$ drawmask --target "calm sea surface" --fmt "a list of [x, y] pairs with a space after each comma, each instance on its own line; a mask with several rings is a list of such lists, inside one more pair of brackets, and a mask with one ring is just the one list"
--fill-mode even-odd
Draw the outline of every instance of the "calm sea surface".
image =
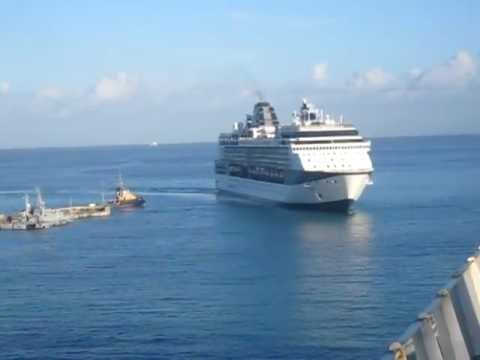
[[372, 143], [376, 183], [367, 190], [351, 215], [293, 210], [215, 195], [212, 169], [216, 151], [214, 144], [91, 148], [0, 151], [0, 212], [21, 209], [24, 193], [39, 185], [49, 205], [100, 201], [102, 188], [111, 197], [118, 173], [147, 199], [145, 210], [116, 212], [111, 218], [79, 222], [42, 232], [0, 232], [0, 358], [7, 359], [371, 359], [380, 358], [389, 342], [403, 331], [480, 242], [480, 137], [432, 137], [422, 138], [377, 139]]

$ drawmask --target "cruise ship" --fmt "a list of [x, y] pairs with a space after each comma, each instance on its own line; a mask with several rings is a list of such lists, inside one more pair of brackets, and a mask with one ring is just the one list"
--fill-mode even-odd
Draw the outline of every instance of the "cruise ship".
[[252, 115], [247, 115], [245, 122], [235, 122], [231, 133], [224, 133], [219, 136], [219, 153], [215, 165], [215, 178], [217, 190], [292, 206], [296, 206], [346, 210], [359, 199], [366, 187], [372, 183], [371, 179], [374, 168], [370, 156], [371, 142], [363, 138], [355, 127], [344, 122], [342, 117], [337, 120], [303, 99], [300, 110], [293, 112], [291, 125], [281, 126], [273, 106], [268, 102], [262, 101], [255, 104]]

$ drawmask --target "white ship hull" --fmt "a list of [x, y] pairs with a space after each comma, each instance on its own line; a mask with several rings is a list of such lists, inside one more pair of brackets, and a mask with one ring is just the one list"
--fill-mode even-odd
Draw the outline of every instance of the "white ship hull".
[[301, 184], [289, 185], [279, 184], [220, 174], [216, 174], [216, 186], [219, 191], [223, 191], [239, 195], [275, 202], [287, 205], [311, 207], [344, 209], [348, 209], [352, 203], [358, 200], [362, 194], [365, 188], [370, 182], [370, 174], [366, 173], [360, 173], [358, 174], [350, 174], [338, 175], [319, 180]]

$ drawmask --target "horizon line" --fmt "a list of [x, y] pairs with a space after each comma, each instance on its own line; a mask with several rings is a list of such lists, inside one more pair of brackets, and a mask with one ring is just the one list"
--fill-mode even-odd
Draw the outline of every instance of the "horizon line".
[[[143, 143], [121, 144], [102, 144], [80, 145], [63, 145], [41, 146], [34, 146], [4, 147], [0, 147], [0, 151], [27, 150], [48, 150], [63, 149], [72, 150], [76, 149], [99, 148], [126, 147], [158, 147], [162, 146], [185, 145], [217, 144], [217, 141], [196, 141], [192, 142], [166, 142], [164, 143], [158, 142], [156, 146], [151, 143]], [[429, 137], [473, 137], [480, 136], [480, 133], [467, 134], [463, 133], [457, 134], [434, 134], [412, 135], [391, 135], [381, 136], [363, 137], [366, 139], [383, 139], [406, 138]]]

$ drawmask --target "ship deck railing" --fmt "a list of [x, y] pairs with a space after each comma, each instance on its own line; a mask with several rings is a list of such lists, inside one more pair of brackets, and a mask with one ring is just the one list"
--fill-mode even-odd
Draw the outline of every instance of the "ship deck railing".
[[457, 360], [480, 359], [480, 250], [475, 255], [468, 258], [465, 264], [453, 274], [451, 280], [438, 292], [436, 297], [426, 309], [418, 315], [417, 320], [407, 328], [403, 334], [389, 346], [388, 353], [381, 359], [386, 360]]

